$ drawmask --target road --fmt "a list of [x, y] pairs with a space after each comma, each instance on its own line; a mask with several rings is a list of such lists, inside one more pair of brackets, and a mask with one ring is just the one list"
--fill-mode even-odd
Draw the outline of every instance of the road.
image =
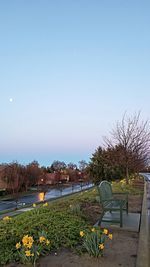
[[50, 189], [45, 193], [43, 192], [33, 193], [30, 195], [25, 195], [18, 198], [18, 202], [16, 203], [15, 199], [8, 199], [0, 201], [0, 211], [15, 209], [17, 206], [18, 208], [20, 207], [31, 204], [46, 200], [49, 200], [63, 196], [73, 193], [81, 191], [91, 187], [93, 185], [91, 184], [78, 184], [71, 186], [67, 187], [63, 187]]

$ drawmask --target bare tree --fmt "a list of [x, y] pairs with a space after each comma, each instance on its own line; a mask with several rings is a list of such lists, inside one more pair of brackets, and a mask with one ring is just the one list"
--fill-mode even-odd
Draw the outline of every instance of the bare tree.
[[77, 169], [77, 165], [71, 162], [67, 164], [67, 168], [74, 170]]
[[9, 164], [4, 164], [4, 168], [5, 166], [3, 173], [3, 180], [6, 182], [7, 186], [6, 185], [7, 189], [8, 190], [13, 194], [18, 193], [20, 191], [23, 184], [24, 179], [23, 176], [23, 166], [17, 163], [17, 162], [13, 162]]
[[55, 171], [62, 170], [60, 169], [65, 169], [66, 168], [66, 164], [62, 161], [54, 160], [52, 164], [51, 165], [51, 169], [53, 169]]
[[79, 160], [79, 170], [85, 172], [83, 171], [87, 168], [88, 164], [85, 160], [81, 160], [80, 162]]
[[105, 142], [109, 148], [118, 145], [122, 147], [122, 153], [124, 164], [126, 176], [126, 181], [128, 184], [129, 175], [129, 171], [131, 166], [138, 170], [138, 164], [140, 169], [142, 165], [143, 166], [146, 165], [149, 159], [149, 155], [150, 149], [149, 151], [150, 143], [150, 132], [149, 128], [148, 121], [141, 121], [140, 118], [140, 112], [137, 113], [131, 117], [127, 116], [126, 113], [124, 115], [121, 121], [122, 122], [117, 122], [116, 127], [112, 130], [111, 135], [112, 138], [110, 140], [106, 138], [105, 137]]

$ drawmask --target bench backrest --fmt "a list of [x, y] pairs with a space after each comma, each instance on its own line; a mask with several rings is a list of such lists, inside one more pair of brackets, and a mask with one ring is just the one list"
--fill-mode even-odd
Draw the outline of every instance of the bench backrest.
[[113, 198], [112, 188], [110, 183], [109, 182], [104, 180], [104, 181], [101, 182], [98, 186], [98, 190], [100, 198], [100, 202], [102, 203], [110, 200]]

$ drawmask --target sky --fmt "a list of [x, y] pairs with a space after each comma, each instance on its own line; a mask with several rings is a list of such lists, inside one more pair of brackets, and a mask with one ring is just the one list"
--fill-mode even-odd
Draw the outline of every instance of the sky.
[[103, 145], [103, 136], [107, 136], [126, 111], [129, 116], [140, 110], [142, 120], [150, 120], [150, 31], [150, 2], [143, 0], [44, 0], [0, 0], [0, 136], [0, 163], [8, 163], [14, 161], [25, 164], [37, 159], [40, 165], [48, 166], [55, 160], [77, 163], [81, 160], [89, 161], [96, 148]]

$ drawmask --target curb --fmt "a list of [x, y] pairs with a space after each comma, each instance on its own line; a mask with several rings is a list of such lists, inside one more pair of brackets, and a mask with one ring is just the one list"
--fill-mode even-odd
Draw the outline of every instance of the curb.
[[139, 240], [137, 252], [137, 256], [136, 267], [148, 267], [150, 266], [149, 249], [149, 236], [148, 219], [148, 213], [147, 196], [147, 183], [149, 183], [145, 181], [144, 186], [144, 191], [142, 207], [141, 218], [141, 222], [139, 236]]

